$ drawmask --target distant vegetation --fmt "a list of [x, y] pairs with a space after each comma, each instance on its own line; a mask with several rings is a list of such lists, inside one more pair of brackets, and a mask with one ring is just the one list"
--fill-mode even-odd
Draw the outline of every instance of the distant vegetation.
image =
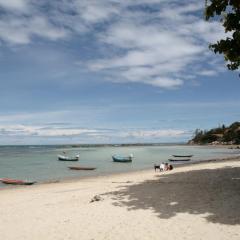
[[193, 144], [240, 144], [240, 122], [235, 122], [228, 127], [227, 128], [224, 124], [220, 127], [209, 130], [210, 131], [197, 129], [196, 128], [195, 133], [193, 139], [188, 143]]

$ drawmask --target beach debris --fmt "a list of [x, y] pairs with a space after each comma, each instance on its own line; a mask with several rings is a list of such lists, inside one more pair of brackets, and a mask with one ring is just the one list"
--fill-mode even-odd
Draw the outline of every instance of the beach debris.
[[91, 199], [90, 203], [97, 201], [101, 201], [104, 199], [101, 197], [102, 196], [96, 195]]

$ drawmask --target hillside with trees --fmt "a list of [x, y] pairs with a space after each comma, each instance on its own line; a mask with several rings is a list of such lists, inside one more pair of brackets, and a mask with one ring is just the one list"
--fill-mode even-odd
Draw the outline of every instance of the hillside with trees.
[[228, 127], [227, 128], [224, 124], [220, 127], [211, 129], [212, 130], [204, 130], [196, 129], [194, 135], [193, 139], [188, 143], [193, 144], [240, 144], [240, 122], [235, 122]]

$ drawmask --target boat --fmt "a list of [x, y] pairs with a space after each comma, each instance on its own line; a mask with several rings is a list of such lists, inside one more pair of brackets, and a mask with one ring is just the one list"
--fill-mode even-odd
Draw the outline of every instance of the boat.
[[167, 160], [173, 162], [184, 161], [190, 161], [192, 159], [188, 158], [186, 159], [169, 159]]
[[74, 157], [70, 157], [62, 155], [58, 155], [58, 160], [61, 161], [78, 161], [79, 159], [79, 155], [77, 155]]
[[131, 155], [124, 157], [116, 155], [113, 155], [112, 158], [114, 162], [119, 162], [123, 163], [132, 162], [133, 155], [131, 153]]
[[27, 181], [14, 179], [6, 178], [1, 178], [0, 181], [5, 184], [20, 185], [32, 185], [37, 182], [33, 181]]
[[171, 155], [174, 157], [183, 157], [190, 158], [194, 155]]
[[69, 166], [68, 168], [72, 170], [94, 170], [97, 168], [93, 167], [88, 167], [74, 166]]

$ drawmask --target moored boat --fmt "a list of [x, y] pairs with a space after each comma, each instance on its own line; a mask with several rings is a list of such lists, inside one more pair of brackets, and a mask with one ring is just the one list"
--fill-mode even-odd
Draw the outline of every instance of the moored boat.
[[21, 180], [6, 178], [1, 178], [0, 181], [5, 184], [20, 185], [31, 185], [37, 182], [33, 181], [29, 181]]
[[175, 162], [188, 161], [192, 160], [189, 158], [187, 159], [168, 159], [168, 161]]
[[72, 170], [94, 170], [97, 168], [93, 167], [88, 167], [74, 166], [69, 166], [68, 168]]
[[132, 162], [133, 155], [131, 153], [131, 155], [124, 157], [116, 155], [113, 155], [112, 158], [114, 162], [119, 162], [123, 163]]
[[171, 155], [174, 157], [181, 157], [190, 158], [194, 155]]
[[70, 157], [62, 155], [58, 155], [58, 160], [61, 161], [78, 161], [79, 159], [79, 155], [77, 155], [74, 157]]

